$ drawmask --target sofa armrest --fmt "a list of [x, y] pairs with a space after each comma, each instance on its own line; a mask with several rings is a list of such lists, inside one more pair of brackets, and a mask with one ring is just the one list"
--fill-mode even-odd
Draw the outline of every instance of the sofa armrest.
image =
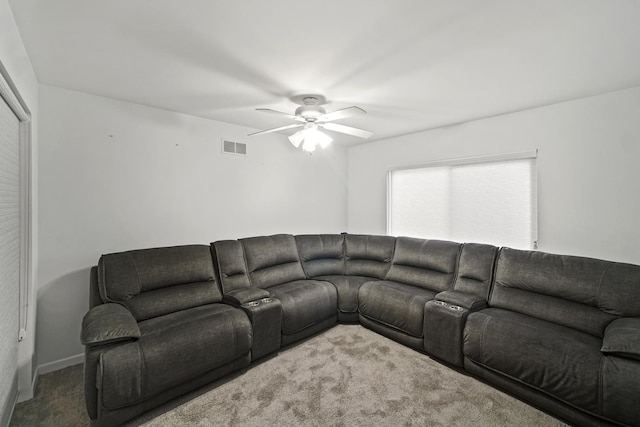
[[131, 312], [121, 305], [112, 303], [98, 305], [94, 307], [84, 316], [82, 324], [81, 341], [83, 345], [90, 347], [123, 341], [135, 340], [141, 337], [140, 330], [136, 321]]
[[252, 287], [237, 290], [226, 293], [223, 298], [223, 302], [234, 306], [238, 307], [249, 302], [258, 300], [263, 298], [267, 298], [271, 296], [270, 292], [266, 290], [259, 288]]
[[470, 311], [475, 311], [486, 307], [487, 305], [485, 298], [469, 293], [458, 291], [443, 291], [436, 295], [435, 299], [446, 303], [464, 308]]
[[610, 323], [605, 330], [601, 352], [607, 354], [631, 359], [640, 360], [640, 318], [619, 318]]

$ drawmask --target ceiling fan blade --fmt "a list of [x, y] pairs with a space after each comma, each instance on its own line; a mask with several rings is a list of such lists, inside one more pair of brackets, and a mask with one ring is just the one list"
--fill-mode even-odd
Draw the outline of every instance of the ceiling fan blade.
[[368, 138], [372, 136], [373, 132], [361, 129], [343, 125], [334, 123], [320, 123], [318, 125], [328, 130], [342, 133], [351, 135], [362, 138]]
[[361, 108], [354, 106], [349, 107], [331, 112], [318, 117], [317, 120], [319, 122], [326, 122], [340, 119], [353, 116], [362, 114], [366, 114], [366, 111]]
[[304, 118], [286, 113], [270, 109], [264, 108], [258, 108], [255, 110], [265, 112], [282, 116], [298, 121], [300, 121], [305, 122]]
[[264, 134], [281, 131], [282, 130], [290, 129], [305, 126], [302, 124], [292, 124], [280, 127], [262, 131], [257, 132], [249, 134], [248, 136], [253, 136], [257, 135]]

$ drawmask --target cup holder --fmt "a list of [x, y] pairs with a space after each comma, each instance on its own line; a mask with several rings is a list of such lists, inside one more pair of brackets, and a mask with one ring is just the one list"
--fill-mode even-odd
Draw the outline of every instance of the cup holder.
[[245, 304], [246, 306], [251, 307], [255, 307], [261, 304], [260, 303], [259, 301], [252, 301], [250, 302]]
[[434, 301], [435, 304], [441, 306], [446, 306], [447, 304], [445, 302], [436, 300], [437, 301]]
[[273, 301], [273, 299], [269, 297], [265, 297], [267, 298], [263, 298], [259, 301], [262, 303], [269, 303]]
[[454, 305], [451, 305], [449, 308], [456, 311], [462, 311], [463, 309], [462, 307]]

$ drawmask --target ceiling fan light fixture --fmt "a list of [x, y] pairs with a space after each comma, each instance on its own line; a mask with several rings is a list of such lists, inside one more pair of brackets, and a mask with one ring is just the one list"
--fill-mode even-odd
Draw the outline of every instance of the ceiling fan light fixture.
[[[332, 138], [319, 130], [317, 125], [309, 122], [304, 129], [291, 136], [289, 140], [293, 143], [301, 138], [303, 142], [302, 147], [304, 151], [313, 152], [318, 145], [324, 149], [332, 142]], [[290, 139], [294, 137], [294, 142]], [[297, 136], [297, 134], [301, 134], [301, 136]]]
[[289, 140], [295, 148], [298, 148], [304, 139], [304, 132], [301, 130], [288, 137]]
[[332, 138], [328, 135], [322, 132], [317, 130], [316, 133], [316, 137], [318, 142], [322, 149], [324, 149], [332, 142]]
[[361, 138], [368, 138], [374, 134], [369, 131], [335, 123], [333, 121], [342, 119], [356, 115], [366, 114], [366, 111], [359, 107], [353, 106], [333, 111], [328, 113], [321, 105], [326, 104], [326, 97], [319, 95], [296, 95], [290, 99], [301, 106], [295, 110], [294, 115], [266, 108], [258, 108], [257, 110], [289, 118], [295, 121], [295, 123], [249, 134], [251, 136], [259, 135], [296, 128], [303, 128], [287, 138], [297, 149], [302, 145], [303, 150], [310, 152], [314, 151], [318, 145], [324, 149], [332, 142], [332, 138], [320, 130], [320, 128]]
[[316, 145], [316, 141], [310, 138], [305, 138], [303, 145], [302, 144], [302, 149], [307, 152], [311, 152], [315, 151]]

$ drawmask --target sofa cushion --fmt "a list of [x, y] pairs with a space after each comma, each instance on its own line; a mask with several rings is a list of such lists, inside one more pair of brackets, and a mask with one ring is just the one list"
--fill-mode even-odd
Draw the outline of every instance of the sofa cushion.
[[222, 301], [222, 296], [215, 280], [212, 260], [208, 247], [203, 245], [182, 246], [146, 249], [104, 255], [100, 258], [98, 266], [98, 281], [100, 293], [104, 302], [116, 302], [125, 305], [138, 321], [189, 308]]
[[478, 296], [488, 300], [496, 258], [498, 253], [498, 248], [492, 245], [472, 243], [465, 243], [462, 246], [458, 262], [457, 272], [453, 288], [456, 291]]
[[211, 252], [219, 277], [218, 277], [224, 294], [241, 289], [245, 289], [250, 287], [250, 282], [244, 257], [244, 253], [242, 245], [238, 240], [224, 240], [213, 242], [210, 246]]
[[360, 235], [347, 234], [345, 237], [345, 274], [353, 276], [362, 276], [383, 279], [388, 271], [395, 247], [395, 238], [390, 236]]
[[[640, 305], [640, 302], [624, 302], [618, 297], [610, 294], [618, 292], [617, 288], [627, 289], [626, 296], [632, 298], [631, 286], [621, 285], [611, 276], [612, 266], [614, 274], [619, 270], [610, 262], [587, 258], [502, 248], [497, 261], [494, 287], [490, 297], [490, 305], [518, 312], [569, 327], [601, 338], [607, 325], [616, 318], [618, 313], [634, 312], [634, 305]], [[640, 301], [640, 266], [636, 271], [629, 271], [630, 277], [623, 280], [623, 284], [637, 278], [636, 300]]]
[[98, 387], [102, 389], [102, 404], [109, 409], [121, 408], [149, 398], [177, 385], [231, 362], [250, 351], [252, 339], [251, 325], [247, 316], [242, 310], [221, 304], [211, 304], [181, 311], [158, 317], [140, 323], [141, 337], [138, 341], [125, 344], [106, 351], [101, 355]]
[[315, 278], [319, 276], [334, 275], [344, 275], [345, 271], [344, 252], [344, 236], [339, 234], [326, 234], [322, 235], [296, 235], [295, 239], [300, 259], [306, 275], [310, 278]]
[[359, 311], [361, 315], [370, 319], [418, 338], [423, 337], [424, 306], [427, 302], [435, 298], [436, 292], [423, 288], [385, 280], [365, 283], [359, 289]]
[[331, 275], [333, 276], [320, 276], [315, 279], [329, 282], [336, 287], [338, 295], [338, 309], [344, 313], [357, 313], [358, 309], [358, 296], [359, 288], [366, 282], [374, 280], [371, 277], [357, 276]]
[[283, 314], [282, 325], [282, 334], [287, 335], [292, 335], [327, 319], [337, 315], [337, 292], [335, 287], [328, 282], [315, 280], [298, 280], [268, 288], [272, 296], [281, 301]]
[[601, 361], [603, 356], [600, 351], [601, 340], [591, 335], [556, 324], [511, 311], [495, 308], [469, 313], [464, 331], [463, 352], [471, 361], [549, 394], [567, 403], [594, 413], [598, 411], [598, 405]]
[[640, 360], [640, 318], [621, 318], [613, 321], [606, 329], [601, 350], [604, 353], [633, 359]]
[[436, 240], [429, 240], [405, 237], [397, 237], [396, 245], [390, 268], [384, 279], [436, 291], [444, 291], [452, 287], [461, 245], [453, 242]]
[[306, 278], [298, 254], [294, 237], [290, 235], [280, 234], [281, 235], [265, 236], [241, 239], [249, 277], [252, 286], [264, 288]]
[[639, 401], [640, 391], [639, 387], [640, 381], [640, 362], [626, 358], [614, 357], [604, 357], [602, 368], [602, 415], [621, 424], [631, 426], [636, 426], [640, 425], [640, 418]]

